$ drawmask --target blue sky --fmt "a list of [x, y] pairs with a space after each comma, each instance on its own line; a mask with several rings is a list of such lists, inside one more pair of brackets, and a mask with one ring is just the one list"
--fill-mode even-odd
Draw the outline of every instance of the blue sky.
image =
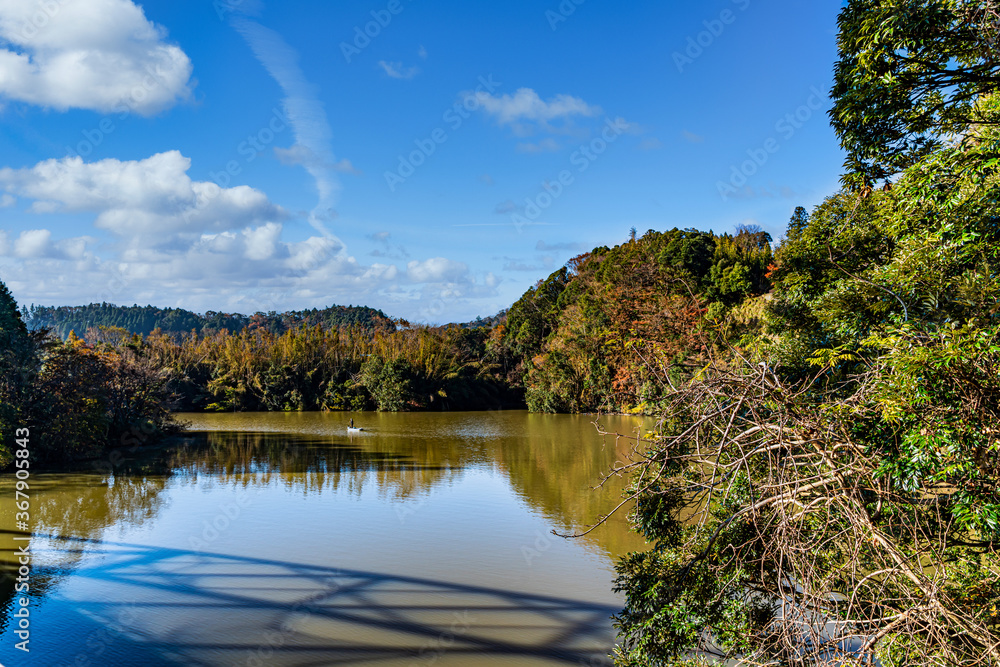
[[813, 206], [837, 189], [842, 155], [827, 120], [839, 1], [715, 0], [697, 3], [613, 3], [603, 0], [473, 3], [454, 0], [292, 1], [178, 0], [135, 3], [130, 0], [28, 0], [0, 5], [0, 275], [21, 304], [72, 305], [101, 301], [236, 312], [363, 304], [418, 322], [464, 321], [508, 307], [525, 289], [581, 252], [626, 240], [630, 229], [696, 228], [724, 232], [743, 222], [757, 223], [779, 238], [795, 205]]

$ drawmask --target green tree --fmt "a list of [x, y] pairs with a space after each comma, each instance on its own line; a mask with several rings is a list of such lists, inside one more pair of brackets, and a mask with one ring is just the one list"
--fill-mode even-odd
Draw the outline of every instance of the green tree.
[[[888, 666], [1000, 664], [1000, 556], [1000, 494], [1000, 231], [1000, 105], [995, 94], [976, 87], [974, 77], [966, 88], [944, 86], [935, 99], [911, 80], [906, 104], [892, 87], [859, 128], [843, 117], [836, 126], [849, 152], [849, 178], [897, 176], [892, 188], [875, 191], [866, 186], [829, 197], [775, 252], [767, 331], [671, 395], [671, 409], [634, 470], [635, 522], [655, 547], [619, 562], [619, 586], [628, 601], [619, 621], [623, 643], [617, 659], [621, 665], [681, 665], [706, 648], [753, 664], [814, 665], [872, 661]], [[997, 56], [958, 24], [963, 16], [975, 26], [994, 3], [851, 1], [842, 13], [837, 108], [843, 110], [874, 94], [885, 63], [901, 53], [908, 76], [947, 76], [955, 68], [987, 70]], [[959, 141], [942, 141], [944, 132], [954, 132]]]
[[808, 225], [809, 221], [809, 214], [803, 206], [797, 206], [789, 222], [787, 235], [789, 239], [799, 238]]
[[840, 59], [837, 64], [831, 115], [834, 126], [848, 155], [844, 183], [852, 188], [870, 187], [898, 173], [942, 145], [943, 138], [949, 135], [961, 137], [970, 126], [996, 121], [983, 105], [984, 96], [1000, 87], [1000, 62], [997, 38], [1000, 33], [1000, 11], [993, 0], [851, 0], [842, 11], [838, 20]]
[[358, 380], [371, 394], [379, 410], [391, 412], [403, 411], [411, 397], [411, 390], [409, 378], [410, 373], [406, 363], [401, 359], [384, 359], [380, 356], [371, 356], [362, 366]]
[[10, 464], [15, 430], [31, 426], [29, 411], [31, 393], [38, 370], [38, 360], [33, 337], [29, 334], [14, 299], [5, 284], [0, 281], [0, 467]]

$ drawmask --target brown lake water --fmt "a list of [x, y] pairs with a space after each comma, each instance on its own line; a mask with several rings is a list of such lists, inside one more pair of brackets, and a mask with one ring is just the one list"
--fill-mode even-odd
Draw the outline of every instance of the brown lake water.
[[[566, 540], [550, 533], [581, 530], [617, 504], [627, 480], [614, 478], [596, 491], [602, 473], [629, 455], [632, 442], [598, 434], [591, 417], [510, 412], [388, 414], [301, 413], [180, 415], [192, 425], [183, 442], [130, 454], [113, 470], [105, 460], [74, 471], [31, 473], [31, 535], [16, 527], [13, 475], [0, 480], [1, 564], [11, 573], [17, 548], [30, 543], [30, 654], [15, 649], [18, 604], [9, 575], [0, 584], [0, 662], [4, 665], [142, 666], [173, 665], [319, 666], [324, 665], [418, 666], [605, 665], [615, 639], [611, 617], [623, 603], [612, 591], [615, 558], [646, 546], [620, 515], [584, 538]], [[601, 417], [603, 428], [629, 436], [652, 423], [636, 417]], [[365, 432], [347, 433], [350, 416]]]

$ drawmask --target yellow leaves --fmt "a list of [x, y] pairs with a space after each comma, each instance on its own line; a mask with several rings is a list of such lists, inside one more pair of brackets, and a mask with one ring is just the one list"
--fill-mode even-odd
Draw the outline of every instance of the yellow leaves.
[[832, 368], [842, 363], [860, 361], [861, 359], [857, 354], [851, 351], [847, 350], [847, 346], [842, 346], [832, 349], [823, 349], [817, 350], [815, 354], [807, 360], [810, 365], [822, 368]]

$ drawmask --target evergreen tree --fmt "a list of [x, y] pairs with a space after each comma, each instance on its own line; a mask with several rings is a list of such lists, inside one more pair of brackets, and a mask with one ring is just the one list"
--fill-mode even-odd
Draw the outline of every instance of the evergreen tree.
[[809, 222], [809, 214], [803, 206], [797, 206], [788, 224], [787, 237], [790, 239], [796, 239], [800, 237], [807, 226]]

